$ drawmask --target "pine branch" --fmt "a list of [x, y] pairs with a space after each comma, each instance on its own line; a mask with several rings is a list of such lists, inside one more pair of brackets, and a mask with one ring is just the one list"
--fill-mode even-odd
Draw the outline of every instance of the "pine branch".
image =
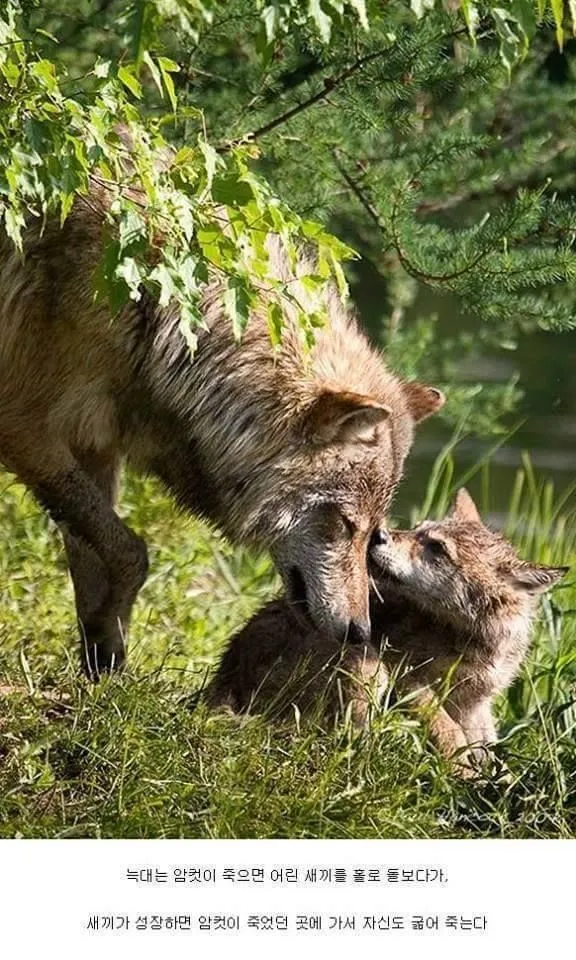
[[99, 19], [108, 13], [109, 8], [113, 6], [114, 0], [101, 0], [97, 9], [93, 10], [89, 16], [82, 18], [73, 18], [70, 29], [63, 38], [61, 35], [58, 39], [60, 47], [69, 47], [74, 45], [80, 35], [88, 28], [93, 28]]
[[391, 240], [399, 261], [408, 274], [426, 283], [446, 283], [460, 278], [471, 271], [493, 251], [498, 241], [502, 239], [517, 220], [517, 214], [514, 214], [503, 230], [499, 233], [495, 241], [481, 248], [481, 250], [461, 267], [449, 273], [443, 274], [433, 274], [422, 270], [413, 263], [404, 250], [396, 226], [398, 202], [393, 203], [390, 221], [390, 231], [388, 231], [375, 206], [357, 182], [346, 172], [339, 160], [335, 150], [333, 154], [335, 163], [341, 175], [360, 203], [373, 221], [385, 235], [389, 233]]
[[[324, 99], [335, 89], [369, 63], [384, 55], [390, 49], [387, 47], [358, 59], [344, 71], [335, 77], [325, 78], [323, 89], [255, 130], [219, 148], [220, 152], [227, 151], [239, 143], [247, 140], [254, 141], [265, 135], [280, 126]], [[382, 82], [391, 82], [388, 78]]]
[[541, 169], [568, 149], [574, 144], [567, 140], [560, 140], [550, 151], [539, 158], [538, 173], [529, 175], [524, 179], [499, 183], [492, 182], [488, 190], [467, 190], [444, 197], [440, 197], [423, 200], [416, 208], [416, 213], [432, 213], [445, 211], [457, 206], [484, 198], [487, 193], [508, 197], [515, 193], [519, 187], [535, 187], [542, 182]]
[[401, 245], [400, 238], [396, 229], [397, 205], [396, 200], [393, 205], [391, 216], [391, 239], [399, 260], [407, 273], [426, 283], [446, 283], [460, 278], [469, 273], [493, 251], [499, 241], [503, 240], [518, 218], [517, 214], [513, 215], [511, 219], [499, 233], [493, 242], [481, 248], [479, 252], [458, 269], [446, 274], [433, 274], [420, 270], [410, 259]]
[[337, 149], [332, 152], [335, 165], [343, 179], [372, 220], [381, 231], [385, 233], [385, 227], [375, 206], [362, 190], [357, 183], [347, 172], [339, 159]]
[[[323, 89], [314, 94], [307, 99], [274, 118], [257, 129], [218, 148], [218, 152], [224, 152], [245, 141], [254, 141], [274, 130], [329, 96], [332, 92], [365, 67], [383, 56], [390, 51], [391, 45], [387, 46], [358, 58], [348, 67], [339, 74], [325, 79]], [[467, 33], [467, 29], [463, 28], [441, 37], [435, 37], [434, 40], [443, 39], [447, 40]], [[394, 83], [394, 78], [381, 78], [380, 83]]]

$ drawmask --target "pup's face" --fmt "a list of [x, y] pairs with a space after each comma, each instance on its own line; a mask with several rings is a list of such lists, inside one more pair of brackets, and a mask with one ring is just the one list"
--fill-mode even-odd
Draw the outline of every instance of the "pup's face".
[[427, 612], [452, 620], [459, 625], [475, 626], [480, 618], [492, 615], [514, 616], [529, 609], [530, 599], [550, 588], [567, 572], [567, 567], [551, 567], [526, 563], [520, 560], [510, 543], [484, 526], [469, 494], [461, 489], [453, 512], [442, 522], [424, 522], [413, 530], [384, 532], [371, 550], [375, 590], [390, 591], [405, 597]]

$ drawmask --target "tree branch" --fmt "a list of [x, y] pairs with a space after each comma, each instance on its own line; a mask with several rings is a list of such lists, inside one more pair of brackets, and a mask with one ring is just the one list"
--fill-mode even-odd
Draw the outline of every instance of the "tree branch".
[[[324, 82], [324, 88], [304, 101], [274, 118], [257, 129], [231, 141], [217, 148], [218, 152], [224, 152], [245, 141], [254, 141], [287, 122], [317, 103], [327, 98], [330, 93], [346, 81], [357, 72], [384, 55], [391, 50], [391, 45], [358, 58], [351, 65], [335, 77], [326, 78]], [[457, 37], [468, 32], [467, 28], [461, 28], [448, 35], [434, 39], [449, 39]], [[383, 78], [382, 82], [387, 83], [393, 82], [393, 78]]]
[[[323, 89], [255, 130], [220, 147], [218, 152], [225, 152], [237, 144], [247, 140], [252, 141], [260, 138], [327, 97], [332, 91], [369, 63], [374, 61], [388, 52], [389, 46], [358, 59], [337, 76], [325, 79]], [[383, 82], [392, 82], [388, 79]]]
[[[397, 202], [393, 202], [389, 230], [383, 221], [377, 209], [358, 184], [347, 172], [342, 166], [334, 150], [333, 156], [335, 163], [342, 177], [375, 224], [379, 227], [383, 234], [390, 237], [390, 244], [394, 249], [400, 263], [409, 275], [426, 283], [445, 283], [458, 279], [472, 270], [495, 249], [496, 243], [484, 248], [461, 267], [451, 272], [444, 274], [434, 274], [425, 272], [415, 265], [406, 254], [402, 246], [396, 227]], [[497, 239], [500, 240], [517, 219], [516, 213], [511, 219]]]
[[363, 192], [359, 186], [347, 172], [339, 159], [337, 150], [333, 150], [332, 154], [335, 164], [341, 176], [368, 214], [372, 220], [381, 231], [385, 233], [385, 227], [376, 208], [367, 196]]
[[416, 208], [416, 213], [430, 213], [441, 212], [466, 203], [485, 198], [487, 194], [491, 193], [506, 197], [512, 195], [521, 187], [536, 187], [542, 184], [543, 176], [543, 168], [569, 149], [575, 145], [567, 140], [560, 140], [545, 154], [541, 155], [538, 159], [538, 169], [536, 173], [532, 172], [523, 179], [519, 178], [514, 181], [504, 181], [500, 183], [492, 183], [484, 190], [467, 190], [444, 197], [437, 197], [422, 201]]

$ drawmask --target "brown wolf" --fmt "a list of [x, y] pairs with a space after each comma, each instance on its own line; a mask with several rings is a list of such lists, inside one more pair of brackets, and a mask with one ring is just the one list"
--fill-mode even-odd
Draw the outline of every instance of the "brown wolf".
[[477, 752], [498, 738], [491, 707], [494, 696], [510, 685], [528, 648], [531, 624], [539, 595], [558, 581], [569, 568], [545, 566], [522, 562], [506, 539], [485, 527], [468, 492], [459, 491], [453, 512], [442, 522], [425, 522], [412, 531], [382, 531], [371, 546], [372, 591], [372, 644], [342, 645], [315, 632], [299, 610], [284, 598], [265, 606], [231, 641], [207, 693], [212, 705], [226, 705], [236, 711], [265, 706], [281, 713], [295, 703], [302, 710], [316, 708], [319, 700], [327, 713], [350, 706], [354, 723], [365, 724], [370, 704], [379, 701], [394, 674], [396, 692], [429, 718], [431, 736], [442, 754], [450, 756], [475, 745]]
[[[100, 260], [106, 193], [96, 186], [85, 202], [77, 202], [65, 224], [29, 225], [23, 259], [0, 231], [0, 461], [26, 484], [62, 527], [75, 592], [85, 668], [91, 676], [121, 663], [131, 608], [148, 570], [146, 544], [113, 511], [117, 479], [122, 460], [159, 477], [183, 507], [215, 524], [232, 540], [269, 547], [291, 594], [305, 599], [314, 623], [334, 637], [369, 637], [367, 547], [372, 531], [382, 523], [412, 442], [414, 424], [436, 411], [444, 401], [437, 389], [401, 380], [387, 369], [380, 354], [370, 346], [333, 290], [327, 297], [328, 322], [308, 357], [295, 320], [287, 306], [283, 346], [276, 357], [271, 349], [265, 317], [256, 311], [240, 345], [221, 309], [221, 286], [215, 280], [206, 290], [201, 310], [208, 330], [200, 332], [197, 354], [191, 363], [174, 306], [163, 308], [145, 291], [113, 318], [93, 297], [93, 275]], [[271, 269], [287, 279], [289, 274], [279, 239], [270, 243]], [[303, 258], [298, 270], [309, 273], [314, 267]], [[292, 288], [305, 307], [305, 290]]]

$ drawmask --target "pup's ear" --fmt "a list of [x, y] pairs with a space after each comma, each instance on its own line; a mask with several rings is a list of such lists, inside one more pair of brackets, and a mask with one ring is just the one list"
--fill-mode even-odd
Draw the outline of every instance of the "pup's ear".
[[449, 518], [458, 522], [481, 523], [481, 518], [475, 503], [471, 496], [465, 488], [461, 488], [457, 493], [453, 509], [449, 515]]
[[540, 594], [546, 592], [563, 578], [570, 569], [566, 566], [559, 567], [522, 563], [508, 571], [507, 578], [512, 585], [531, 594]]
[[442, 408], [445, 403], [445, 397], [441, 390], [434, 387], [426, 385], [416, 381], [407, 381], [402, 383], [402, 389], [408, 404], [409, 411], [415, 423], [418, 423], [432, 415]]
[[304, 429], [308, 437], [314, 442], [323, 445], [353, 443], [370, 443], [375, 441], [378, 426], [390, 416], [390, 409], [372, 398], [351, 392], [325, 391], [316, 399], [307, 413], [304, 424]]

